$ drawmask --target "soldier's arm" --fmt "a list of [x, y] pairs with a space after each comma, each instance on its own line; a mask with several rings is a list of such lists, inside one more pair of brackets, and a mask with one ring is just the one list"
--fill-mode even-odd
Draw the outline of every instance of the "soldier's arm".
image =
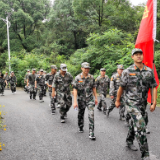
[[35, 80], [35, 88], [37, 88], [37, 80]]
[[152, 94], [153, 92], [152, 97], [152, 103], [150, 109], [151, 113], [152, 112], [155, 110], [157, 101], [157, 91], [156, 86], [157, 88], [157, 83], [154, 76], [153, 71], [152, 73], [152, 77], [151, 84], [150, 88], [152, 88]]
[[29, 80], [29, 79], [27, 79], [27, 86], [28, 88]]
[[5, 80], [6, 85], [8, 85], [7, 81]]
[[92, 90], [93, 90], [93, 94], [95, 97], [95, 105], [99, 104], [98, 103], [97, 95], [96, 88], [95, 86]]
[[49, 81], [49, 75], [46, 75], [45, 80], [45, 85], [46, 83], [49, 88], [48, 79]]
[[52, 87], [52, 96], [54, 99], [55, 95], [56, 83], [56, 75], [53, 80]]
[[74, 110], [77, 106], [78, 108], [77, 97], [77, 89], [74, 88], [73, 91], [74, 101], [74, 105], [73, 103]]

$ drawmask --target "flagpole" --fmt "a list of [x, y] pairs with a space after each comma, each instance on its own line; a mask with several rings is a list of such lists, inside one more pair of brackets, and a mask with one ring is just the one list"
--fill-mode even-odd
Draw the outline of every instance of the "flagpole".
[[[152, 68], [153, 72], [154, 77], [155, 77], [154, 72], [154, 68], [155, 64], [154, 60], [155, 56], [155, 42], [153, 40], [153, 70]], [[153, 103], [153, 87], [152, 85], [151, 98], [151, 106]]]

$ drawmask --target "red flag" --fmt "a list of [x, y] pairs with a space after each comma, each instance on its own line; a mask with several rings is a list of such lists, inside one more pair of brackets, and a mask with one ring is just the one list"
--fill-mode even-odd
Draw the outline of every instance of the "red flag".
[[[156, 39], [156, 32], [157, 14], [157, 0], [148, 0], [147, 4], [146, 5], [144, 13], [142, 19], [139, 31], [136, 42], [135, 47], [135, 48], [139, 48], [142, 49], [144, 56], [144, 58], [143, 63], [147, 66], [153, 69], [154, 51], [154, 43]], [[156, 67], [154, 65], [154, 75], [157, 83], [159, 86], [159, 81], [158, 76], [156, 71]], [[151, 93], [149, 90], [148, 97], [148, 102], [152, 103], [151, 102]]]

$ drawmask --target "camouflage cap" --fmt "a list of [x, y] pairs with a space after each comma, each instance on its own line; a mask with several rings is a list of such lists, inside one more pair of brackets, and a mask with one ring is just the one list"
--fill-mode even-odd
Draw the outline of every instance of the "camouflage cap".
[[60, 67], [61, 70], [63, 71], [67, 71], [67, 65], [65, 64], [61, 64]]
[[8, 73], [7, 71], [6, 73]]
[[53, 69], [57, 69], [57, 66], [55, 65], [51, 65], [52, 70]]
[[105, 68], [101, 68], [100, 71], [106, 71], [106, 69]]
[[82, 68], [91, 68], [89, 63], [87, 62], [83, 62], [81, 65]]
[[44, 73], [47, 73], [45, 70]]
[[11, 73], [14, 73], [14, 71], [11, 71]]
[[31, 71], [29, 70], [28, 68], [27, 72]]
[[35, 67], [34, 69], [33, 67], [32, 71], [36, 71]]
[[143, 53], [143, 51], [141, 49], [137, 48], [136, 48], [132, 50], [132, 55], [134, 55], [136, 53]]
[[43, 72], [43, 69], [40, 69], [40, 72]]
[[117, 65], [117, 69], [124, 69], [124, 66], [122, 65]]

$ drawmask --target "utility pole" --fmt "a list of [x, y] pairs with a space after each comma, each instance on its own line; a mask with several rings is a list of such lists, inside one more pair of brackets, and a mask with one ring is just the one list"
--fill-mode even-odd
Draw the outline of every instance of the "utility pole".
[[7, 15], [6, 19], [0, 18], [2, 20], [7, 24], [7, 32], [8, 46], [8, 52], [9, 66], [9, 72], [11, 72], [10, 58], [10, 42], [9, 33], [9, 29], [11, 25], [12, 24], [8, 21], [8, 17]]

